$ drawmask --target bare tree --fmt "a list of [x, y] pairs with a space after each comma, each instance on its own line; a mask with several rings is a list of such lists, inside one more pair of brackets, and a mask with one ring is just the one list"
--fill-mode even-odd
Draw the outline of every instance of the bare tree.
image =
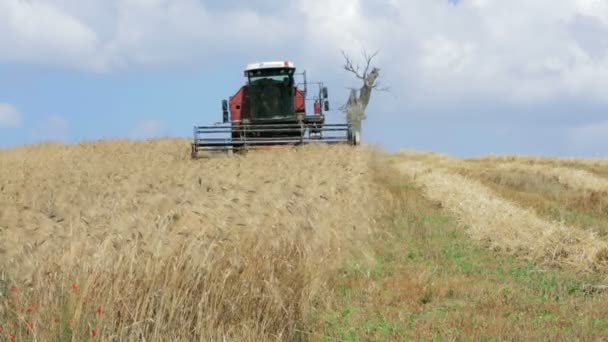
[[345, 60], [344, 69], [349, 72], [355, 75], [355, 77], [363, 81], [363, 85], [359, 89], [351, 88], [351, 92], [348, 101], [343, 109], [346, 113], [348, 122], [352, 125], [354, 131], [358, 133], [360, 140], [362, 135], [362, 123], [366, 118], [366, 110], [369, 104], [373, 90], [383, 91], [387, 91], [389, 88], [381, 88], [378, 81], [380, 74], [380, 69], [372, 65], [373, 59], [380, 53], [377, 51], [370, 55], [364, 48], [362, 54], [365, 61], [363, 69], [356, 63], [342, 50], [342, 54]]

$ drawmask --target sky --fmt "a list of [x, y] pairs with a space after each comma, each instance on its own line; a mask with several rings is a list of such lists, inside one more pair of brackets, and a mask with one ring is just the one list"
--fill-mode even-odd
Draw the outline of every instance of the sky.
[[345, 120], [339, 108], [346, 102], [350, 88], [361, 86], [360, 81], [344, 70], [341, 50], [360, 62], [362, 49], [380, 52], [372, 63], [381, 69], [380, 83], [391, 91], [373, 93], [363, 130], [363, 141], [392, 151], [412, 149], [466, 156], [509, 154], [588, 157], [608, 157], [608, 0], [287, 0], [283, 1], [259, 0], [0, 0], [0, 149], [52, 140], [70, 143], [103, 139], [145, 139], [163, 137], [190, 137], [193, 126], [210, 124], [221, 120], [221, 100], [231, 97], [244, 82], [243, 69], [247, 64], [260, 61], [292, 60], [299, 71], [306, 70], [310, 80], [322, 81], [329, 87], [331, 107], [329, 119], [336, 122]]

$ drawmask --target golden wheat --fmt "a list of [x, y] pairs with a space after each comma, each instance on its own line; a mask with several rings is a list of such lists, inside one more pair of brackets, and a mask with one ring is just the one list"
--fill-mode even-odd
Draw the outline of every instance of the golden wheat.
[[467, 228], [468, 234], [475, 240], [479, 241], [490, 248], [522, 256], [548, 265], [563, 266], [579, 271], [608, 270], [608, 243], [597, 238], [595, 234], [554, 222], [549, 222], [539, 218], [533, 211], [518, 206], [501, 198], [480, 183], [418, 161], [404, 161], [401, 165], [402, 171], [423, 186], [425, 194], [431, 199], [439, 202], [456, 216]]
[[[283, 340], [305, 336], [313, 308], [328, 301], [327, 280], [351, 252], [365, 248], [365, 241], [373, 230], [375, 217], [389, 198], [373, 182], [373, 152], [345, 147], [309, 146], [305, 148], [254, 152], [241, 156], [219, 156], [197, 160], [190, 160], [188, 142], [184, 140], [157, 140], [145, 142], [126, 141], [83, 143], [78, 145], [44, 144], [0, 151], [0, 292], [13, 285], [20, 291], [0, 296], [0, 319], [5, 331], [13, 331], [21, 338], [42, 340], [63, 339], [83, 340], [94, 331], [105, 339], [158, 340]], [[36, 315], [23, 313], [25, 302], [40, 308]], [[29, 320], [35, 329], [28, 329], [25, 324]]]

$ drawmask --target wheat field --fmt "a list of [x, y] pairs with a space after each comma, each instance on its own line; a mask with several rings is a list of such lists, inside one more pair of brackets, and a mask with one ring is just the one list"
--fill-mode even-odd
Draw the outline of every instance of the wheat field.
[[[306, 335], [305, 325], [315, 303], [324, 301], [328, 278], [351, 252], [363, 248], [366, 237], [372, 233], [376, 216], [385, 197], [372, 182], [373, 152], [313, 146], [295, 150], [279, 150], [251, 153], [245, 156], [218, 156], [191, 161], [186, 140], [160, 140], [147, 142], [128, 141], [87, 143], [78, 145], [44, 144], [0, 152], [0, 255], [5, 294], [13, 285], [23, 298], [0, 306], [0, 317], [7, 319], [2, 329], [35, 339], [66, 338], [65, 324], [76, 327], [69, 335], [75, 341], [94, 333], [109, 339], [156, 340], [282, 340]], [[36, 315], [25, 313], [23, 305], [35, 305]]]
[[208, 155], [192, 161], [187, 139], [163, 139], [146, 141], [99, 141], [70, 145], [47, 143], [0, 150], [0, 340], [65, 341], [296, 341], [551, 339], [605, 339], [608, 335], [608, 309], [603, 303], [608, 289], [608, 194], [604, 160], [532, 158], [514, 156], [461, 159], [442, 154], [407, 151], [391, 154], [375, 148], [315, 145], [294, 148], [253, 151], [243, 155]]

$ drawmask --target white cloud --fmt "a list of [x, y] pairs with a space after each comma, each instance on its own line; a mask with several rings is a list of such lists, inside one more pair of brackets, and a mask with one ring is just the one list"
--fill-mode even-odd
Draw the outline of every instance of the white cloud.
[[601, 0], [574, 0], [575, 6], [580, 14], [587, 16], [594, 17], [601, 20], [608, 25], [608, 2]]
[[130, 135], [134, 139], [144, 139], [157, 138], [166, 135], [166, 125], [164, 122], [157, 120], [147, 120], [138, 123], [132, 131]]
[[[515, 0], [510, 2], [491, 0], [481, 1], [463, 1], [458, 7], [436, 2], [423, 6], [417, 1], [404, 1], [395, 4], [401, 21], [412, 23], [393, 36], [411, 36], [414, 42], [409, 48], [410, 52], [403, 48], [399, 53], [407, 58], [410, 53], [418, 54], [420, 62], [404, 64], [399, 73], [404, 79], [410, 79], [407, 90], [424, 99], [431, 93], [434, 99], [439, 95], [455, 98], [463, 96], [496, 98], [518, 102], [535, 102], [569, 96], [598, 100], [605, 100], [606, 86], [598, 88], [601, 84], [608, 85], [607, 79], [597, 74], [603, 74], [608, 66], [608, 58], [591, 60], [569, 29], [573, 22], [584, 13], [583, 8], [574, 2], [534, 1]], [[599, 54], [605, 57], [607, 52], [604, 48]], [[589, 32], [581, 32], [579, 36], [585, 36]], [[596, 76], [590, 78], [590, 69]]]
[[77, 18], [68, 14], [61, 8], [50, 3], [39, 1], [24, 1], [11, 0], [0, 2], [0, 52], [0, 60], [9, 61], [32, 62], [39, 62], [86, 68], [93, 68], [98, 66], [96, 59], [98, 41], [95, 32]]
[[475, 49], [475, 44], [469, 43], [461, 43], [449, 40], [442, 36], [435, 36], [422, 44], [423, 54], [420, 62], [423, 67], [440, 72], [452, 72], [459, 73], [469, 67], [474, 57]]
[[0, 103], [0, 128], [5, 127], [10, 128], [20, 127], [22, 123], [22, 114], [13, 106], [8, 104]]
[[36, 141], [44, 141], [67, 142], [69, 139], [69, 125], [68, 121], [64, 118], [60, 116], [56, 115], [51, 115], [35, 123], [31, 131], [32, 138]]
[[[407, 0], [381, 0], [372, 2], [360, 0], [294, 0], [276, 4], [267, 0], [214, 2], [193, 0], [39, 0], [19, 1], [13, 0], [0, 2], [0, 60], [49, 64], [105, 72], [146, 67], [216, 67], [229, 58], [238, 58], [244, 63], [259, 59], [291, 58], [302, 61], [322, 75], [339, 73], [341, 60], [340, 48], [357, 54], [361, 45], [382, 51], [378, 61], [394, 92], [405, 93], [409, 101], [436, 104], [446, 100], [486, 97], [516, 102], [539, 102], [566, 96], [604, 102], [608, 100], [608, 40], [600, 37], [608, 37], [608, 2], [597, 0], [552, 1], [548, 0], [464, 0], [455, 5], [449, 1]], [[342, 75], [341, 83], [350, 81]]]
[[95, 0], [86, 2], [70, 0], [33, 0], [23, 1], [11, 0], [0, 3], [0, 60], [37, 63], [104, 72], [132, 68], [166, 66], [201, 65], [215, 57], [224, 55], [231, 49], [237, 49], [242, 53], [249, 50], [268, 47], [279, 42], [278, 38], [287, 35], [284, 19], [267, 16], [244, 8], [233, 11], [211, 12], [199, 0]]

